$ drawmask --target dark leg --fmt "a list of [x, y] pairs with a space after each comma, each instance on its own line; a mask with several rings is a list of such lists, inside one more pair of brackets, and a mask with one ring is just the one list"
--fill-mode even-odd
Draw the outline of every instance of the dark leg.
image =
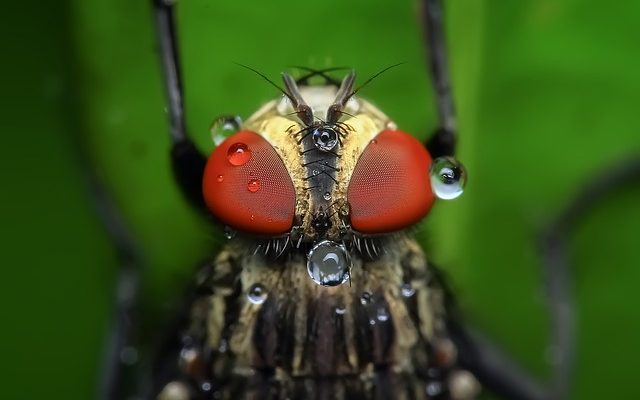
[[135, 346], [136, 319], [140, 269], [142, 264], [141, 257], [120, 216], [104, 189], [95, 176], [91, 175], [87, 179], [89, 188], [98, 214], [112, 242], [115, 246], [118, 260], [119, 268], [115, 294], [115, 311], [108, 334], [99, 390], [99, 398], [106, 400], [115, 400], [123, 398], [128, 394], [138, 391], [134, 368], [138, 360], [138, 350]]
[[440, 0], [424, 0], [422, 6], [422, 17], [424, 26], [425, 40], [428, 46], [428, 59], [431, 71], [432, 80], [436, 96], [440, 125], [432, 137], [428, 140], [426, 145], [433, 158], [448, 155], [454, 155], [457, 135], [455, 113], [451, 91], [442, 17], [443, 17], [442, 9]]
[[189, 201], [193, 205], [200, 210], [206, 211], [202, 194], [202, 180], [206, 160], [204, 156], [195, 146], [187, 134], [184, 116], [181, 75], [178, 54], [173, 1], [169, 0], [153, 0], [157, 29], [157, 36], [159, 45], [167, 96], [167, 105], [170, 123], [170, 135], [172, 142], [171, 158], [173, 170], [177, 181], [183, 194]]
[[535, 400], [540, 399], [563, 399], [568, 397], [572, 375], [574, 356], [574, 311], [569, 281], [570, 271], [570, 263], [566, 245], [568, 237], [579, 222], [590, 212], [612, 194], [626, 187], [640, 184], [640, 157], [634, 157], [610, 169], [606, 173], [589, 182], [539, 236], [541, 253], [547, 286], [552, 326], [551, 348], [554, 361], [552, 381], [545, 387], [535, 382], [516, 367], [493, 346], [455, 321], [450, 321], [448, 328], [454, 341], [457, 345], [463, 366], [471, 371], [492, 392], [509, 399]]

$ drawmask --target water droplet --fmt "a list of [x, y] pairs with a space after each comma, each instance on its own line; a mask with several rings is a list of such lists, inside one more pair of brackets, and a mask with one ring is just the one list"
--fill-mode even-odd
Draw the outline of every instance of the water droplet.
[[224, 234], [227, 239], [231, 239], [236, 236], [236, 231], [228, 226], [226, 226], [224, 230]]
[[217, 177], [217, 181], [219, 182], [223, 182], [224, 180], [224, 176], [222, 175], [218, 175]]
[[345, 216], [349, 215], [350, 211], [350, 207], [349, 203], [344, 203], [340, 208], [340, 213]]
[[328, 201], [331, 200], [332, 197], [330, 192], [326, 192], [323, 194], [323, 198]]
[[312, 173], [313, 176], [315, 176], [319, 175], [320, 172], [317, 170], [313, 170]]
[[428, 396], [433, 397], [437, 396], [438, 395], [442, 392], [442, 383], [437, 381], [429, 382], [426, 386], [426, 392]]
[[375, 145], [376, 144], [379, 142], [375, 139], [372, 139], [370, 142], [370, 143]]
[[343, 305], [338, 305], [335, 310], [336, 314], [340, 315], [344, 315], [346, 312], [346, 307]]
[[406, 283], [401, 286], [401, 292], [402, 296], [408, 298], [408, 297], [412, 297], [415, 293], [415, 289], [408, 283]]
[[314, 143], [317, 148], [322, 151], [330, 151], [335, 147], [338, 142], [338, 136], [335, 130], [332, 128], [324, 126], [315, 129], [312, 134]]
[[377, 320], [381, 322], [385, 322], [389, 320], [389, 314], [386, 308], [384, 307], [379, 307], [377, 310], [377, 315], [376, 313]]
[[201, 389], [205, 392], [207, 392], [211, 390], [212, 388], [212, 386], [210, 382], [206, 382], [206, 381], [201, 384]]
[[236, 166], [240, 166], [246, 164], [251, 158], [251, 152], [247, 145], [243, 143], [233, 143], [229, 148], [227, 152], [227, 159], [231, 165]]
[[250, 302], [257, 305], [264, 303], [266, 301], [268, 294], [266, 288], [261, 284], [253, 284], [249, 289], [247, 297]]
[[457, 198], [462, 194], [466, 183], [466, 173], [461, 163], [451, 157], [439, 157], [434, 160], [430, 168], [431, 187], [434, 193], [438, 198], [448, 200]]
[[307, 256], [307, 267], [309, 275], [317, 284], [324, 286], [337, 286], [347, 281], [349, 277], [349, 270], [351, 265], [349, 257], [345, 247], [332, 241], [324, 240], [313, 247], [309, 252]]
[[376, 324], [376, 323], [375, 319], [370, 319], [369, 322], [370, 325], [372, 326]]
[[364, 291], [366, 292], [363, 292], [360, 299], [360, 303], [363, 305], [367, 305], [370, 303], [371, 299], [371, 293]]
[[225, 140], [233, 134], [239, 131], [242, 122], [239, 116], [232, 116], [227, 115], [216, 118], [212, 123], [210, 129], [211, 136], [215, 146], [218, 146]]
[[259, 180], [257, 179], [252, 179], [250, 180], [249, 181], [247, 187], [250, 192], [254, 193], [260, 190], [261, 184]]
[[255, 215], [252, 214], [250, 217], [250, 220], [253, 221], [255, 220]]

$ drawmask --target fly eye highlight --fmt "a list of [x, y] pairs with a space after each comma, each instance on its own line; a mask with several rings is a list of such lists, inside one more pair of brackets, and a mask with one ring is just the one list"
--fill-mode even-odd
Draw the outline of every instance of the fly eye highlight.
[[266, 236], [286, 233], [292, 228], [295, 209], [295, 192], [292, 180], [281, 158], [272, 146], [263, 137], [252, 131], [241, 131], [224, 140], [212, 153], [205, 168], [203, 183], [203, 193], [206, 205], [215, 217], [233, 229]]

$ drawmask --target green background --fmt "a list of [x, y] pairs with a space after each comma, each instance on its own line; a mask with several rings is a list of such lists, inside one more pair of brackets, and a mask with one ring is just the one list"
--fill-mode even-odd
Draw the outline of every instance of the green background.
[[[181, 291], [197, 262], [214, 253], [221, 236], [185, 206], [171, 180], [168, 164], [168, 139], [159, 66], [156, 58], [150, 7], [147, 1], [107, 0], [48, 2], [32, 0], [7, 4], [1, 31], [7, 46], [3, 63], [3, 185], [3, 320], [0, 352], [3, 356], [3, 398], [94, 399], [102, 346], [110, 315], [117, 264], [115, 254], [95, 214], [85, 186], [79, 147], [111, 192], [144, 253], [143, 316], [148, 337], [158, 336], [157, 325]], [[467, 191], [459, 200], [437, 205], [419, 233], [432, 258], [446, 269], [467, 319], [489, 335], [525, 367], [541, 377], [549, 371], [544, 355], [548, 323], [534, 238], [537, 231], [564, 207], [582, 185], [621, 159], [640, 155], [640, 126], [637, 117], [640, 100], [640, 1], [603, 2], [592, 0], [450, 1], [446, 11], [453, 84], [461, 135], [459, 156], [469, 172]], [[203, 149], [211, 150], [208, 126], [216, 115], [232, 113], [245, 117], [276, 94], [271, 86], [233, 63], [248, 64], [276, 79], [280, 71], [291, 65], [354, 67], [362, 79], [393, 63], [407, 62], [371, 83], [362, 93], [395, 119], [402, 128], [424, 139], [436, 125], [415, 1], [384, 0], [272, 1], [179, 0], [178, 17], [186, 90], [186, 112], [191, 133]], [[630, 398], [640, 395], [636, 375], [640, 330], [637, 289], [640, 278], [640, 191], [637, 186], [617, 194], [581, 222], [571, 242], [574, 287], [578, 304], [578, 353], [573, 399]]]

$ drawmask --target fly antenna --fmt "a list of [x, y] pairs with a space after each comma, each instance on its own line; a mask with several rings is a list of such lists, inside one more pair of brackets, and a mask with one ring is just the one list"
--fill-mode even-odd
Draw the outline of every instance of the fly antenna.
[[291, 94], [290, 94], [270, 79], [264, 74], [257, 70], [249, 66], [240, 63], [234, 62], [234, 64], [235, 64], [251, 71], [263, 78], [266, 81], [274, 87], [278, 89], [282, 94], [288, 98], [293, 101]]
[[347, 100], [367, 85], [372, 81], [384, 73], [391, 69], [404, 64], [407, 62], [401, 62], [386, 67], [375, 74], [368, 79], [351, 92], [347, 98]]

